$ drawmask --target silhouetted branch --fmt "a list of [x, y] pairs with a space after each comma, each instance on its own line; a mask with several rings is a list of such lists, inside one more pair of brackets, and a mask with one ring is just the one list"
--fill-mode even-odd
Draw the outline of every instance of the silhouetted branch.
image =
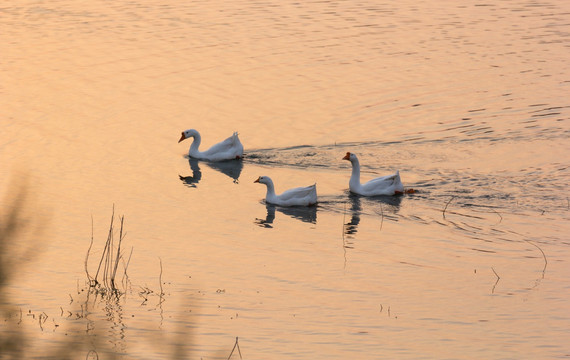
[[236, 337], [236, 340], [233, 348], [229, 356], [228, 355], [228, 360], [230, 359], [235, 349], [237, 348], [240, 358], [241, 360], [242, 358], [241, 352], [240, 350], [238, 341], [238, 337]]
[[90, 275], [88, 269], [88, 261], [90, 254], [91, 249], [94, 241], [94, 233], [93, 216], [91, 216], [91, 239], [89, 247], [87, 251], [84, 265], [85, 269], [86, 275], [90, 284], [92, 283], [93, 279]]
[[497, 280], [493, 286], [492, 291], [493, 294], [495, 289], [495, 288], [498, 283], [500, 279], [500, 277], [494, 269], [495, 268], [491, 267], [492, 271], [493, 271], [497, 278]]
[[449, 204], [456, 196], [454, 196], [456, 195], [452, 196], [446, 204], [443, 210], [443, 217], [445, 220], [445, 213], [447, 208]]
[[545, 271], [548, 263], [547, 258], [544, 252], [538, 245], [533, 242], [529, 240], [523, 239], [525, 241], [530, 244], [534, 246], [541, 252], [545, 263], [542, 272], [542, 278], [544, 278]]

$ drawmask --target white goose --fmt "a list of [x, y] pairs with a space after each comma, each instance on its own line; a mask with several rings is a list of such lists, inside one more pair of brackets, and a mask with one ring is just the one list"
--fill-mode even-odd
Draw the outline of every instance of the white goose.
[[344, 160], [349, 160], [352, 164], [352, 174], [349, 183], [349, 188], [351, 192], [365, 196], [388, 195], [399, 195], [404, 193], [404, 188], [400, 178], [399, 171], [394, 174], [373, 179], [363, 184], [360, 181], [360, 165], [357, 156], [353, 153], [347, 152], [343, 159]]
[[195, 138], [194, 139], [190, 147], [188, 154], [190, 157], [202, 160], [216, 161], [220, 161], [236, 159], [241, 159], [243, 156], [243, 146], [238, 137], [238, 133], [236, 132], [225, 140], [214, 145], [204, 152], [198, 150], [201, 142], [201, 137], [198, 131], [190, 128], [189, 130], [183, 131], [179, 142], [191, 137]]
[[309, 206], [317, 204], [317, 197], [316, 184], [309, 186], [290, 189], [284, 192], [280, 195], [276, 195], [273, 181], [267, 176], [261, 176], [253, 182], [267, 185], [266, 202], [268, 203], [283, 206]]

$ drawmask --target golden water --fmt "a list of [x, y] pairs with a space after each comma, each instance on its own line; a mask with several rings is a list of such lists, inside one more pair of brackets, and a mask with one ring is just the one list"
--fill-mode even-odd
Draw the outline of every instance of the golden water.
[[[79, 333], [98, 339], [98, 350], [109, 349], [124, 358], [170, 358], [170, 342], [179, 342], [189, 358], [227, 358], [237, 337], [245, 359], [564, 358], [570, 355], [567, 337], [570, 324], [570, 269], [568, 181], [569, 125], [568, 5], [564, 1], [480, 3], [445, 1], [402, 1], [394, 4], [369, 1], [280, 2], [50, 1], [14, 0], [0, 8], [0, 160], [3, 213], [16, 184], [27, 184], [29, 213], [42, 228], [39, 252], [9, 285], [11, 301], [25, 315], [18, 326], [30, 338], [32, 354], [49, 352]], [[68, 316], [68, 310], [76, 314], [85, 295], [84, 259], [91, 237], [92, 216], [95, 242], [90, 264], [92, 272], [106, 238], [113, 204], [116, 214], [125, 214], [127, 252], [134, 249], [129, 267], [130, 291], [116, 304], [92, 303], [86, 317]], [[205, 148], [239, 130], [247, 157], [227, 174], [214, 164], [199, 162], [200, 180], [189, 185], [178, 177], [194, 175], [186, 155], [190, 141], [177, 143], [181, 130], [199, 129]], [[349, 164], [340, 160], [348, 150], [359, 154], [365, 179], [399, 170], [405, 184], [418, 192], [395, 199], [354, 198], [348, 194]], [[278, 191], [317, 182], [320, 206], [307, 211], [265, 207], [265, 188], [252, 182], [260, 175], [272, 176]], [[158, 298], [161, 261], [164, 297]], [[144, 303], [141, 288], [156, 291]], [[50, 316], [41, 328], [37, 323], [40, 312]]]

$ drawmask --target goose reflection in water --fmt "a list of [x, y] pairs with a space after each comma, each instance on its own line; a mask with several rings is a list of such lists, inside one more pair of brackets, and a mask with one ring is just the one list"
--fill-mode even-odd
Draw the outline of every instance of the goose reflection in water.
[[202, 177], [202, 172], [201, 174], [200, 168], [198, 164], [198, 160], [191, 158], [189, 160], [190, 167], [192, 171], [192, 175], [190, 176], [183, 176], [179, 175], [180, 180], [187, 186], [189, 187], [196, 188], [198, 184]]
[[360, 196], [350, 193], [349, 198], [351, 207], [350, 208], [351, 217], [349, 222], [344, 224], [344, 233], [347, 235], [352, 235], [357, 233], [357, 229], [360, 222], [360, 217], [362, 209]]
[[316, 224], [317, 214], [317, 206], [311, 206], [307, 207], [303, 206], [295, 207], [285, 207], [277, 206], [270, 204], [266, 204], [267, 215], [265, 219], [256, 218], [255, 223], [262, 227], [269, 228], [273, 228], [273, 223], [275, 219], [276, 210], [295, 219], [308, 223]]
[[[209, 166], [209, 167], [222, 173], [233, 179], [234, 183], [238, 184], [240, 175], [243, 168], [243, 164], [242, 160], [227, 160], [229, 161], [213, 162], [203, 161], [203, 163]], [[188, 187], [196, 188], [198, 183], [202, 180], [202, 173], [199, 166], [200, 160], [189, 158], [189, 164], [192, 171], [192, 176], [183, 176], [179, 175], [180, 180]]]
[[[350, 220], [344, 224], [344, 234], [351, 238], [358, 232], [358, 225], [360, 224], [362, 211], [362, 199], [372, 206], [375, 213], [381, 216], [385, 216], [389, 213], [397, 213], [403, 196], [383, 196], [365, 197], [351, 193], [348, 195], [350, 206], [349, 210], [351, 215]], [[388, 204], [388, 207], [384, 206]]]
[[234, 184], [238, 184], [240, 175], [243, 168], [243, 162], [240, 158], [235, 160], [230, 160], [218, 162], [203, 162], [213, 169], [218, 171], [224, 174], [233, 179]]

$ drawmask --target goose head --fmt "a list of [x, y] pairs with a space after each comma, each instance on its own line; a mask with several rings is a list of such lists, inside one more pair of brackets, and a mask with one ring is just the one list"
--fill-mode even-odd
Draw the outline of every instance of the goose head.
[[189, 130], [184, 131], [181, 133], [182, 135], [179, 141], [177, 142], [180, 142], [190, 137], [194, 137], [198, 135], [198, 133], [197, 131], [193, 129], [189, 129]]
[[345, 156], [344, 156], [342, 160], [348, 160], [352, 162], [353, 162], [358, 159], [357, 158], [355, 154], [350, 152], [347, 152]]
[[253, 182], [256, 183], [268, 184], [272, 181], [271, 180], [269, 177], [265, 176], [260, 176]]

